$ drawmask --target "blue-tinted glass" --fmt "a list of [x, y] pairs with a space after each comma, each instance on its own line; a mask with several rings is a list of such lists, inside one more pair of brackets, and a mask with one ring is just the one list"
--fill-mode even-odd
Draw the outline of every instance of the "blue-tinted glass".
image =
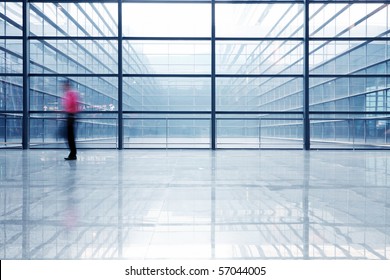
[[210, 79], [204, 78], [155, 78], [149, 77], [147, 78], [124, 78], [124, 86], [123, 90], [124, 94], [123, 98], [124, 106], [124, 110], [149, 111], [207, 111], [211, 109], [211, 83]]
[[22, 1], [19, 3], [7, 2], [2, 1], [4, 2], [0, 2], [0, 36], [22, 36]]
[[303, 37], [303, 5], [299, 4], [233, 4], [216, 4], [216, 36], [219, 37]]
[[56, 40], [38, 41], [32, 40], [30, 48], [31, 48], [30, 55], [31, 61], [37, 66], [32, 69], [38, 73], [85, 74], [113, 74], [118, 72], [118, 56], [117, 41], [95, 40]]
[[[117, 78], [101, 77], [73, 77], [68, 78], [71, 82], [73, 87], [79, 92], [81, 100], [81, 106], [84, 111], [117, 111], [118, 107], [118, 90]], [[61, 99], [63, 95], [62, 86], [63, 77], [32, 77], [30, 87], [30, 106], [31, 110], [46, 111], [62, 111], [62, 106]]]
[[302, 110], [302, 79], [296, 78], [238, 78], [230, 79], [221, 78], [216, 81], [217, 103], [217, 110], [228, 111], [281, 111]]
[[296, 41], [291, 42], [285, 41], [265, 41], [243, 42], [235, 41], [233, 42], [217, 42], [216, 47], [216, 60], [217, 74], [298, 74], [302, 74], [303, 70], [303, 46], [302, 42]]
[[309, 26], [311, 36], [318, 37], [364, 37], [387, 36], [386, 32], [389, 28], [389, 22], [385, 20], [388, 16], [389, 6], [381, 3], [358, 3], [354, 4], [346, 3], [330, 3], [325, 5], [321, 4], [314, 4], [310, 5], [310, 21]]
[[123, 69], [124, 73], [133, 74], [207, 74], [211, 73], [211, 43], [207, 41], [124, 41], [123, 54]]
[[95, 3], [91, 1], [91, 3], [51, 3], [47, 1], [49, 3], [31, 3], [30, 22], [30, 29], [31, 35], [42, 36], [97, 36], [104, 37], [117, 36], [118, 28], [118, 22], [117, 18], [118, 11], [117, 4], [109, 3]]
[[10, 77], [0, 76], [0, 111], [23, 111], [23, 102], [22, 77]]

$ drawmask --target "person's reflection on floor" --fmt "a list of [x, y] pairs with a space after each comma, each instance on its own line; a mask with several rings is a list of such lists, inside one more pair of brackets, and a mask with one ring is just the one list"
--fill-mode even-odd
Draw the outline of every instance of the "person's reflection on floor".
[[72, 161], [68, 161], [69, 170], [65, 182], [64, 186], [65, 202], [65, 206], [63, 222], [65, 229], [68, 231], [72, 230], [77, 224], [78, 219], [77, 206], [75, 195], [76, 187], [76, 162]]

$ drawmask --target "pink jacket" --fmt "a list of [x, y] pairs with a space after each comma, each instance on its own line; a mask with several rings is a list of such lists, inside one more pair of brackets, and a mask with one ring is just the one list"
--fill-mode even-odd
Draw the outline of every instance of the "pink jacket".
[[75, 91], [70, 90], [66, 92], [65, 92], [63, 100], [63, 107], [65, 112], [74, 114], [79, 112], [80, 111], [79, 104], [79, 97], [77, 92]]

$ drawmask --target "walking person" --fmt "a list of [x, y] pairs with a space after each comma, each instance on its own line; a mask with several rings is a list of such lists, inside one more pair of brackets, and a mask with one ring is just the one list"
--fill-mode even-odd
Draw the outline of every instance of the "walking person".
[[79, 95], [77, 91], [72, 88], [70, 83], [67, 79], [63, 84], [63, 89], [64, 93], [63, 100], [63, 107], [66, 114], [67, 122], [67, 138], [68, 146], [70, 150], [69, 156], [63, 159], [67, 160], [77, 160], [77, 152], [75, 140], [75, 123], [76, 115], [79, 111]]

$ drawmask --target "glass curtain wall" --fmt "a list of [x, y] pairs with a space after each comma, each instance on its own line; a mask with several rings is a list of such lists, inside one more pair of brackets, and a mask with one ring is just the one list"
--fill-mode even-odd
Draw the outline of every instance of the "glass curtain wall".
[[22, 45], [23, 41], [22, 32], [22, 3], [5, 2], [0, 2], [0, 148], [7, 147], [21, 147], [22, 143], [22, 126], [23, 104], [23, 56]]
[[[78, 118], [77, 140], [80, 148], [296, 148], [321, 148], [388, 148], [390, 141], [390, 87], [389, 1], [338, 1], [334, 0], [248, 1], [205, 0], [157, 1], [104, 0], [100, 1], [0, 1], [0, 147], [22, 147], [23, 141], [31, 148], [51, 148], [66, 147], [58, 132], [64, 121], [61, 105], [61, 81], [67, 78], [80, 93], [83, 109]], [[26, 5], [27, 23], [23, 23], [23, 5]], [[23, 43], [28, 46], [28, 53], [23, 53]], [[23, 71], [23, 58], [28, 64]], [[25, 104], [23, 94], [29, 94]], [[24, 93], [23, 83], [29, 87]], [[28, 137], [23, 138], [23, 132], [28, 132]], [[23, 117], [29, 119], [23, 126]]]
[[388, 148], [390, 141], [390, 121], [389, 117], [390, 95], [390, 66], [390, 43], [389, 39], [390, 25], [390, 14], [389, 1], [368, 1], [364, 3], [357, 1], [343, 3], [342, 1], [328, 1], [332, 3], [318, 3], [314, 0], [310, 7], [310, 82], [310, 112], [312, 148], [330, 147], [377, 148]]

